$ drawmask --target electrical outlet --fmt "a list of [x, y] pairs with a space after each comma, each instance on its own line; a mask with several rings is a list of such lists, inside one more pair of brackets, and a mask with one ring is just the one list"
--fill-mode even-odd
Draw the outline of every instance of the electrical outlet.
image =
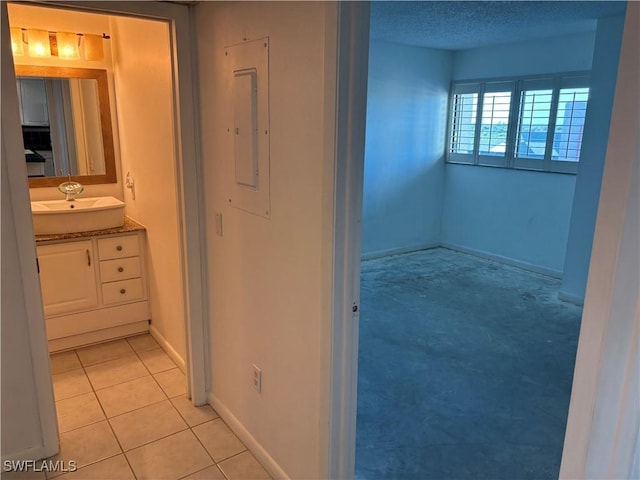
[[261, 369], [254, 364], [251, 366], [253, 367], [252, 378], [253, 385], [255, 390], [259, 393], [261, 392], [262, 382], [262, 373]]

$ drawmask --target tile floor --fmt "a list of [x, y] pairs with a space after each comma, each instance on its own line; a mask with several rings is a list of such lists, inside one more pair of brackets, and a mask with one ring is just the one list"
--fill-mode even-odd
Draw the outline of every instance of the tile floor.
[[49, 479], [68, 480], [105, 479], [112, 480], [127, 479], [254, 480], [271, 478], [252, 455], [210, 406], [194, 407], [185, 395], [185, 377], [151, 336], [146, 334], [52, 355], [51, 363], [60, 434], [61, 452], [50, 460], [62, 460], [66, 466], [71, 459], [77, 463], [78, 470], [72, 473], [36, 472], [2, 474], [2, 479]]

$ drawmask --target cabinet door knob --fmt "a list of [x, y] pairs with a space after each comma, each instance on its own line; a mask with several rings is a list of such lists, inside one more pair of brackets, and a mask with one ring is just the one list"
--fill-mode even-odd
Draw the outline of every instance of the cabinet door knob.
[[122, 267], [118, 267], [118, 272], [122, 273], [124, 270], [124, 268]]
[[118, 245], [116, 248], [117, 251], [122, 251], [123, 249], [122, 245]]
[[120, 289], [120, 293], [123, 294], [127, 293], [126, 292], [126, 289], [122, 288], [124, 289]]

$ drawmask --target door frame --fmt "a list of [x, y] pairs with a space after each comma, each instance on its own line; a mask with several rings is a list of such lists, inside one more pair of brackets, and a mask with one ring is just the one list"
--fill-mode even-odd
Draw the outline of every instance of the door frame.
[[361, 236], [367, 91], [368, 71], [370, 7], [368, 2], [340, 2], [338, 9], [337, 56], [334, 149], [334, 207], [332, 311], [332, 322], [330, 328], [331, 355], [330, 362], [328, 478], [350, 479], [355, 477], [355, 447], [356, 433], [360, 282]]
[[[183, 289], [185, 301], [185, 321], [187, 389], [193, 403], [200, 406], [207, 403], [207, 335], [206, 322], [207, 305], [204, 295], [206, 288], [206, 273], [202, 267], [206, 262], [204, 246], [203, 198], [201, 183], [201, 166], [197, 144], [198, 137], [194, 81], [197, 75], [192, 55], [191, 7], [163, 2], [54, 1], [38, 5], [113, 15], [121, 15], [165, 21], [169, 24], [172, 61], [174, 119], [176, 142], [176, 178], [179, 203], [179, 223]], [[43, 440], [40, 458], [50, 456], [58, 451], [58, 431], [49, 361], [41, 294], [36, 266], [36, 255], [29, 203], [29, 193], [24, 162], [11, 161], [11, 158], [22, 158], [15, 153], [22, 150], [17, 107], [17, 93], [4, 86], [15, 81], [12, 56], [3, 52], [8, 68], [3, 65], [3, 94], [2, 123], [3, 147], [8, 150], [7, 165], [16, 229], [30, 336], [31, 349]], [[2, 2], [2, 22], [8, 26], [6, 3]], [[3, 49], [8, 49], [9, 42], [3, 42]]]
[[[560, 478], [583, 478], [591, 473], [614, 473], [640, 468], [640, 456], [630, 443], [640, 441], [637, 433], [638, 417], [637, 405], [633, 404], [638, 368], [638, 330], [639, 300], [624, 296], [630, 282], [618, 279], [625, 266], [617, 254], [628, 255], [633, 247], [625, 222], [633, 213], [632, 181], [638, 182], [638, 123], [638, 78], [637, 51], [640, 2], [628, 2], [609, 148], [607, 153], [578, 350]], [[333, 311], [331, 365], [331, 392], [329, 478], [355, 478], [355, 438], [357, 405], [358, 315], [351, 312], [351, 306], [359, 306], [360, 249], [363, 183], [363, 153], [358, 150], [363, 144], [366, 100], [367, 46], [357, 44], [365, 40], [364, 23], [369, 18], [368, 11], [350, 11], [344, 5], [340, 8], [337, 119], [336, 135], [334, 252], [333, 275]], [[621, 311], [632, 311], [632, 317], [615, 315]], [[626, 250], [620, 250], [626, 230]], [[616, 373], [614, 382], [606, 381], [612, 372]], [[609, 448], [601, 448], [603, 441], [608, 441]], [[619, 335], [623, 325], [626, 335]]]

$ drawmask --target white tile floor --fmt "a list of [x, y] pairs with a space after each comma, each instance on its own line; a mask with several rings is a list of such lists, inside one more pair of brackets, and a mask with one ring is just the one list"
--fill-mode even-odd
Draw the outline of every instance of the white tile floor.
[[55, 478], [59, 480], [102, 479], [108, 480], [131, 479], [184, 479], [201, 480], [205, 479], [254, 480], [271, 478], [257, 461], [210, 406], [194, 407], [185, 395], [185, 377], [150, 335], [139, 336], [52, 355], [51, 362], [60, 433], [61, 452], [51, 459], [67, 462], [74, 460], [79, 468], [73, 473], [2, 473], [2, 479], [36, 479]]

